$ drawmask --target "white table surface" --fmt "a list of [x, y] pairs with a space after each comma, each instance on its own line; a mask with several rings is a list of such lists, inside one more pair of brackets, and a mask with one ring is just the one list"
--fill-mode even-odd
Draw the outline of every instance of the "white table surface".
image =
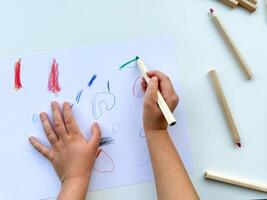
[[[111, 1], [83, 0], [47, 0], [43, 1], [35, 0], [0, 0], [0, 56], [4, 57], [12, 55], [31, 53], [100, 43], [125, 41], [140, 38], [170, 34], [175, 36], [181, 84], [183, 89], [182, 99], [185, 103], [192, 146], [195, 172], [191, 177], [201, 199], [240, 199], [267, 198], [266, 194], [223, 184], [205, 181], [202, 173], [207, 169], [215, 170], [234, 175], [241, 176], [267, 184], [267, 92], [266, 88], [267, 80], [266, 54], [267, 50], [267, 15], [263, 0], [259, 0], [259, 7], [255, 14], [251, 14], [241, 8], [232, 10], [215, 0], [118, 0]], [[212, 87], [206, 73], [212, 67], [216, 68], [241, 135], [242, 141], [242, 149], [238, 149], [234, 146]], [[133, 200], [140, 199], [149, 200], [156, 199], [154, 183], [144, 183], [89, 193], [88, 199], [94, 200], [107, 199], [114, 200], [122, 199]], [[210, 7], [215, 8], [255, 74], [255, 79], [251, 81], [246, 81], [239, 67], [215, 27], [208, 13]]]

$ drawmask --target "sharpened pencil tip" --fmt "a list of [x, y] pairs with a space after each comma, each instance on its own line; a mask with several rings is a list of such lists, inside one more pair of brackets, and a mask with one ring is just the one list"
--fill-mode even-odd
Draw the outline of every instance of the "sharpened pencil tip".
[[213, 8], [210, 8], [210, 12], [211, 14], [215, 11], [214, 10]]
[[241, 148], [241, 143], [236, 143], [239, 148]]

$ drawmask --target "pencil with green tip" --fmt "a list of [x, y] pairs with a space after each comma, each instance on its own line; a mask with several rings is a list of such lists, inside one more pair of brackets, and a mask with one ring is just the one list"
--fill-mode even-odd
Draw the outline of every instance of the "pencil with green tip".
[[[157, 95], [158, 97], [157, 102], [169, 126], [175, 125], [176, 124], [176, 120], [173, 115], [167, 104], [159, 90], [157, 91]], [[138, 57], [136, 57], [136, 60], [139, 68], [142, 74], [142, 75], [146, 81], [148, 83], [150, 79], [147, 75], [148, 70], [144, 63], [142, 59]]]

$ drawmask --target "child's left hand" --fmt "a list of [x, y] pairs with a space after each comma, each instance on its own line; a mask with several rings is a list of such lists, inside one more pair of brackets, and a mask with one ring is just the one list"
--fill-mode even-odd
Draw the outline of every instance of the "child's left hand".
[[88, 182], [90, 178], [92, 170], [96, 157], [100, 140], [100, 130], [97, 123], [93, 123], [91, 129], [92, 136], [90, 140], [86, 140], [83, 136], [72, 114], [71, 108], [69, 103], [65, 102], [63, 105], [62, 113], [57, 102], [52, 102], [51, 104], [53, 119], [53, 127], [51, 124], [46, 113], [40, 113], [40, 118], [42, 122], [45, 133], [52, 147], [50, 149], [41, 144], [35, 137], [31, 136], [29, 139], [32, 145], [44, 156], [50, 161], [62, 183], [63, 184], [66, 180], [75, 179], [83, 179]]

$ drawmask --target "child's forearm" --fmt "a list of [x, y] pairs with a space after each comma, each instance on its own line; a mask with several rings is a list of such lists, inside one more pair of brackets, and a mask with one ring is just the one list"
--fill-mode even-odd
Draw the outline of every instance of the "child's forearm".
[[67, 180], [63, 183], [62, 188], [58, 196], [57, 200], [85, 200], [88, 188], [89, 179], [87, 178], [82, 178], [76, 177], [78, 178], [72, 178]]
[[158, 197], [159, 200], [164, 200], [191, 199], [199, 199], [197, 194], [190, 180], [182, 162], [179, 155], [176, 150], [170, 138], [167, 130], [160, 130], [162, 131], [148, 132], [146, 134], [149, 150], [152, 164], [154, 173]]

